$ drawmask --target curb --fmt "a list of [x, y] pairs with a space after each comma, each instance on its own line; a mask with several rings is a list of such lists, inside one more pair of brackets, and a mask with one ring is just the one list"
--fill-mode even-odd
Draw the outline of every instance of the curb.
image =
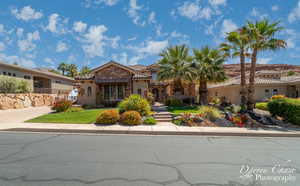
[[12, 129], [8, 129], [0, 130], [0, 132], [30, 132], [51, 133], [64, 133], [81, 134], [79, 133], [88, 134], [122, 134], [143, 135], [178, 135], [197, 136], [228, 136], [249, 137], [300, 137], [300, 133], [249, 133], [227, 132], [195, 132], [173, 131], [135, 131], [113, 130], [90, 130], [68, 129], [49, 129], [29, 128], [10, 128]]

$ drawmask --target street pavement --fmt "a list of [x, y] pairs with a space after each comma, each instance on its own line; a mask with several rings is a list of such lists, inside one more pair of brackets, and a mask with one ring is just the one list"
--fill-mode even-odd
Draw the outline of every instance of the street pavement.
[[[115, 135], [67, 134], [11, 133], [1, 132], [0, 137], [0, 185], [17, 186], [70, 185], [133, 186], [154, 186], [158, 185], [177, 186], [193, 185], [210, 186], [294, 186], [300, 185], [300, 155], [300, 140], [296, 138], [231, 137], [193, 136], [169, 136]], [[261, 181], [268, 178], [268, 181]]]

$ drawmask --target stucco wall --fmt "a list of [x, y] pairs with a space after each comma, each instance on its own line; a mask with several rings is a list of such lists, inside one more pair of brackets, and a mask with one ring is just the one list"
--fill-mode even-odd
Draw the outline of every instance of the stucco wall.
[[[230, 101], [234, 104], [240, 104], [240, 87], [238, 86], [226, 86], [228, 87], [210, 88], [209, 91], [209, 97], [223, 97], [224, 96]], [[264, 101], [267, 99], [269, 99], [273, 94], [273, 89], [277, 89], [277, 94], [287, 95], [287, 85], [283, 84], [284, 85], [263, 85], [255, 86], [255, 99], [257, 102]], [[265, 91], [266, 89], [269, 90], [269, 96], [266, 95]], [[216, 96], [216, 92], [217, 92], [217, 96]]]
[[[81, 105], [85, 104], [92, 105], [96, 105], [96, 99], [98, 90], [98, 86], [92, 81], [83, 81], [80, 86], [78, 100], [78, 104], [82, 104]], [[88, 92], [88, 87], [91, 87], [92, 91], [90, 92], [92, 93], [89, 97]]]
[[[50, 82], [48, 80], [46, 83], [46, 80], [44, 85], [49, 88], [70, 91], [73, 89], [73, 82], [71, 81], [66, 80], [62, 78], [54, 77], [42, 74], [31, 73], [27, 71], [23, 70], [16, 70], [16, 69], [4, 66], [1, 66], [0, 70], [0, 74], [3, 75], [4, 73], [2, 72], [11, 73], [12, 76], [9, 77], [15, 77], [12, 75], [14, 74], [16, 75], [15, 78], [29, 82], [30, 87], [33, 92], [33, 86], [34, 88], [33, 81], [34, 77], [40, 77], [48, 79], [50, 79]], [[30, 79], [24, 79], [24, 77], [25, 75], [30, 77]], [[50, 84], [48, 83], [52, 83]]]
[[138, 89], [141, 89], [141, 92], [142, 96], [145, 96], [144, 92], [149, 90], [148, 81], [143, 80], [139, 80], [137, 81], [133, 81], [133, 94], [138, 94]]

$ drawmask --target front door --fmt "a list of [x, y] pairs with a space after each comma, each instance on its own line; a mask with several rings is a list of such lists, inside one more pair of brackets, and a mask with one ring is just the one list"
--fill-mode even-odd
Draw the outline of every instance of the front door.
[[159, 101], [159, 90], [156, 88], [155, 87], [152, 91], [152, 93], [154, 97], [155, 101]]

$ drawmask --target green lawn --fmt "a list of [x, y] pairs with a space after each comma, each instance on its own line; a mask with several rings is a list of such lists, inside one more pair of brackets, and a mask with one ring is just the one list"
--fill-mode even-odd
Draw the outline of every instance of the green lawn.
[[198, 110], [198, 106], [185, 106], [181, 107], [168, 107], [168, 111], [172, 113], [177, 115], [183, 113], [200, 113], [199, 108]]
[[53, 113], [47, 114], [27, 121], [25, 122], [32, 123], [56, 123], [75, 124], [88, 124], [95, 123], [96, 119], [100, 112], [104, 110], [109, 110], [106, 108], [104, 109], [95, 109], [85, 110], [77, 112], [71, 112]]

